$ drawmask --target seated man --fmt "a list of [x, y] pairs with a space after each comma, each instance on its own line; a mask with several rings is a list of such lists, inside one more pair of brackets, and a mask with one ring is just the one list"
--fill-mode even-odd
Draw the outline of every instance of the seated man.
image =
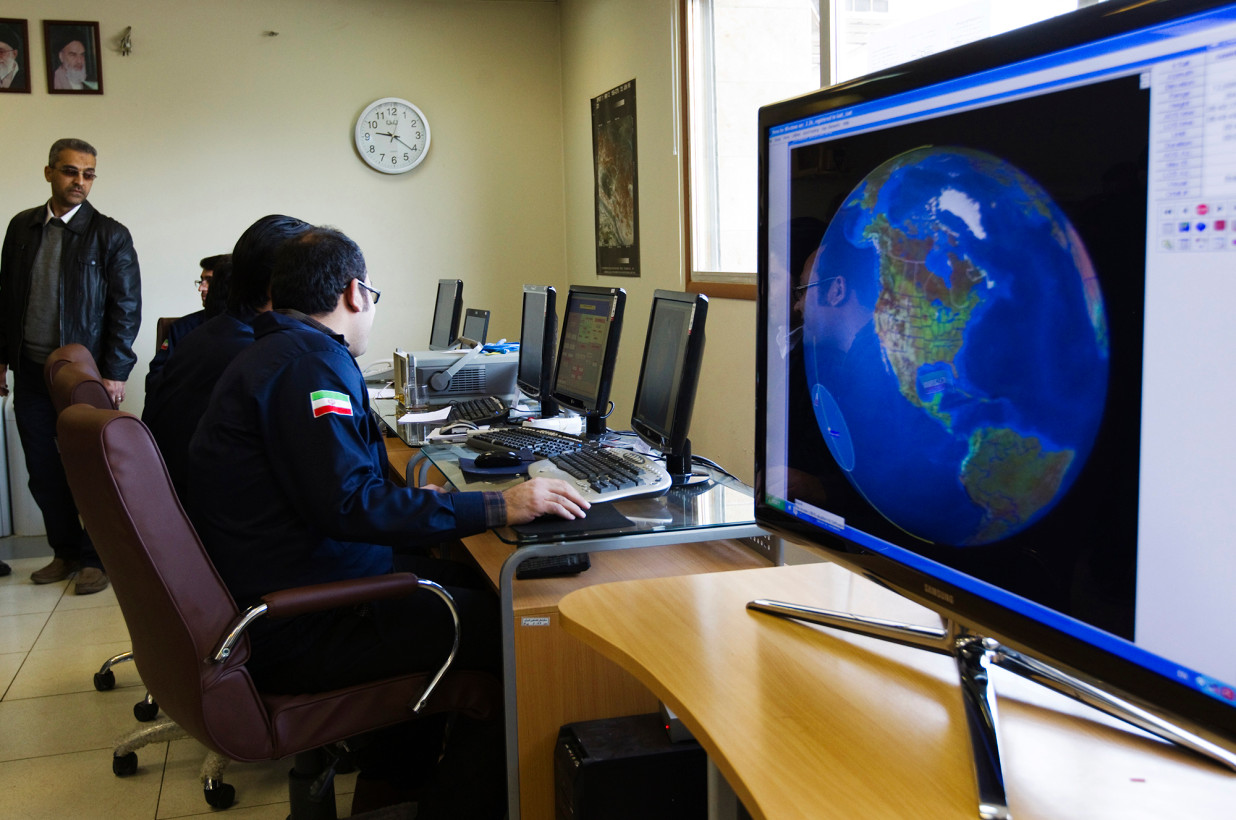
[[[379, 294], [369, 283], [362, 255], [354, 242], [335, 230], [317, 227], [282, 247], [272, 278], [272, 310], [254, 320], [255, 342], [237, 356], [220, 379], [189, 447], [188, 496], [202, 540], [239, 606], [247, 607], [265, 593], [291, 587], [390, 572], [395, 566], [394, 552], [483, 531], [488, 527], [526, 522], [546, 513], [581, 518], [588, 505], [566, 481], [534, 479], [500, 493], [453, 493], [399, 486], [389, 480], [384, 438], [371, 412], [364, 377], [355, 360], [367, 347]], [[447, 611], [433, 595], [425, 595], [279, 621], [259, 620], [249, 631], [253, 654], [246, 665], [263, 692], [319, 691], [404, 672], [432, 669], [448, 655], [455, 629]], [[473, 750], [461, 768], [450, 744], [438, 767], [446, 781], [430, 780], [419, 806], [418, 818], [500, 816], [503, 807], [500, 722], [484, 750]], [[499, 612], [490, 590], [464, 588], [432, 567], [418, 574], [444, 583], [457, 601], [462, 621], [458, 668], [500, 671]], [[480, 789], [474, 781], [484, 758], [491, 781]], [[457, 728], [451, 738], [469, 735]]]
[[239, 238], [230, 259], [231, 276], [220, 280], [206, 294], [212, 305], [220, 297], [227, 299], [227, 309], [213, 316], [178, 342], [157, 378], [147, 380], [147, 392], [142, 417], [158, 443], [173, 483], [184, 501], [189, 441], [208, 403], [213, 387], [235, 355], [253, 342], [252, 319], [270, 307], [270, 279], [277, 249], [286, 240], [300, 235], [311, 227], [308, 223], [284, 215], [270, 215], [257, 220]]
[[201, 276], [196, 281], [203, 309], [183, 316], [173, 322], [159, 341], [159, 349], [150, 364], [145, 384], [147, 395], [152, 389], [175, 346], [186, 336], [210, 318], [222, 312], [226, 305], [226, 295], [232, 267], [230, 254], [221, 254], [201, 259]]

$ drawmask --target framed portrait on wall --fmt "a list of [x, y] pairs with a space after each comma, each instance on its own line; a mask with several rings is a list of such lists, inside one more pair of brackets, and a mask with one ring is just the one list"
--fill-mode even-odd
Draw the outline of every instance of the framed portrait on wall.
[[31, 87], [28, 48], [28, 28], [26, 19], [0, 18], [0, 93], [31, 93]]
[[43, 21], [48, 90], [51, 94], [103, 94], [99, 22], [73, 21]]

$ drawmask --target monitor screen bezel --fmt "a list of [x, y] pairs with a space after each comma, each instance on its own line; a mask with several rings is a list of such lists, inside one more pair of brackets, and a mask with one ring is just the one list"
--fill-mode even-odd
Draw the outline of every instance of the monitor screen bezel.
[[[613, 377], [621, 335], [626, 296], [625, 290], [621, 288], [573, 285], [569, 287], [562, 315], [561, 330], [559, 334], [557, 355], [555, 363], [552, 396], [559, 404], [582, 414], [606, 416], [608, 412]], [[559, 378], [564, 359], [563, 350], [568, 341], [567, 328], [570, 318], [572, 304], [575, 300], [583, 298], [608, 300], [610, 314], [599, 382], [595, 396], [582, 396], [566, 392], [559, 385]]]
[[[551, 397], [556, 356], [557, 331], [556, 290], [553, 286], [525, 284], [522, 290], [521, 315], [521, 340], [517, 373], [517, 386], [527, 397], [543, 401]], [[530, 332], [524, 323], [529, 298], [540, 299], [543, 308], [540, 325], [540, 354], [535, 364], [537, 371], [535, 379], [527, 378], [526, 368], [532, 366], [529, 348], [524, 344]]]
[[1174, 0], [1170, 3], [1147, 3], [1130, 0], [1115, 0], [909, 63], [800, 97], [765, 106], [760, 110], [758, 132], [759, 153], [757, 319], [756, 461], [755, 474], [756, 520], [761, 526], [822, 554], [954, 620], [1028, 654], [1043, 659], [1184, 725], [1228, 748], [1236, 749], [1236, 709], [1109, 650], [927, 571], [804, 522], [778, 508], [767, 493], [769, 317], [769, 133], [772, 128], [803, 119], [1034, 58], [1227, 5], [1219, 0]]
[[[682, 451], [687, 442], [697, 390], [706, 339], [706, 323], [708, 308], [708, 296], [701, 294], [658, 289], [654, 291], [631, 417], [632, 430], [651, 447], [663, 453], [677, 453]], [[684, 305], [690, 310], [691, 320], [684, 345], [682, 365], [676, 375], [677, 391], [668, 426], [660, 427], [640, 414], [641, 400], [648, 385], [646, 379], [651, 372], [648, 367], [650, 356], [659, 354], [653, 348], [653, 332], [658, 308], [669, 304]]]
[[[438, 280], [435, 292], [434, 310], [429, 344], [427, 349], [435, 351], [447, 350], [453, 345], [458, 337], [458, 331], [463, 310], [463, 281], [459, 279], [453, 279], [444, 278]], [[442, 292], [447, 288], [453, 288], [454, 294], [450, 316], [439, 316], [439, 309]], [[441, 330], [446, 330], [449, 337], [445, 343], [440, 340]]]

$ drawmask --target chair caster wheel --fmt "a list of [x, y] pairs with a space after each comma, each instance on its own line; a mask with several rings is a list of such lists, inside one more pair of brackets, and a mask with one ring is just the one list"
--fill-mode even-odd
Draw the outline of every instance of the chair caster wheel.
[[113, 774], [119, 777], [123, 777], [135, 774], [137, 770], [137, 756], [135, 752], [130, 752], [123, 755], [113, 755]]
[[104, 672], [96, 673], [93, 680], [96, 690], [101, 692], [113, 689], [115, 685], [115, 675], [110, 669]]
[[222, 783], [214, 787], [204, 789], [204, 794], [207, 804], [215, 809], [227, 809], [234, 803], [235, 797], [235, 789], [233, 785]]
[[143, 700], [135, 704], [133, 708], [133, 713], [136, 719], [141, 722], [148, 722], [156, 718], [158, 714], [159, 708], [157, 703], [149, 702]]

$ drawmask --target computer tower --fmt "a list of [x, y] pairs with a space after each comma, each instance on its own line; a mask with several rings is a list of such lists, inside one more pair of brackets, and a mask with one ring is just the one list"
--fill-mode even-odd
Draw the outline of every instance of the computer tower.
[[648, 714], [567, 724], [560, 729], [555, 755], [556, 816], [557, 820], [702, 820], [707, 817], [707, 781], [705, 752], [695, 740], [671, 742], [659, 714]]

